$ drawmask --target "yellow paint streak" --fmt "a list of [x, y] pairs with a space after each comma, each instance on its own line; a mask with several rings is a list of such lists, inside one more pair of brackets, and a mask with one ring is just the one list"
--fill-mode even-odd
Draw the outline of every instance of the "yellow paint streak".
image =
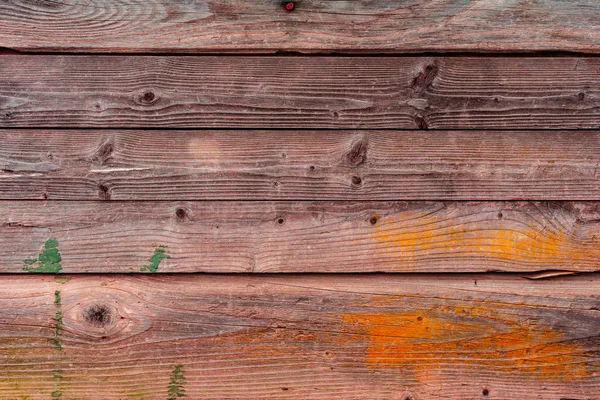
[[537, 324], [533, 321], [512, 321], [502, 317], [498, 311], [479, 307], [440, 307], [433, 311], [394, 313], [389, 312], [373, 313], [345, 314], [341, 316], [344, 324], [342, 341], [349, 342], [367, 340], [366, 359], [367, 366], [373, 368], [399, 368], [411, 370], [422, 381], [436, 380], [441, 370], [462, 370], [468, 373], [475, 369], [510, 374], [517, 373], [523, 376], [544, 380], [575, 379], [588, 376], [583, 347], [569, 342], [563, 334]]
[[[523, 213], [519, 213], [518, 219], [498, 219], [495, 212], [474, 216], [455, 217], [430, 215], [422, 216], [407, 213], [381, 218], [379, 223], [374, 227], [372, 238], [383, 245], [381, 251], [388, 257], [396, 261], [398, 270], [413, 270], [435, 257], [462, 262], [471, 259], [483, 260], [492, 259], [514, 265], [532, 264], [544, 269], [555, 268], [564, 268], [576, 270], [581, 264], [590, 265], [600, 258], [600, 245], [588, 231], [585, 235], [585, 240], [565, 233], [549, 223], [536, 229], [527, 223], [529, 217]], [[531, 219], [530, 224], [539, 224]]]

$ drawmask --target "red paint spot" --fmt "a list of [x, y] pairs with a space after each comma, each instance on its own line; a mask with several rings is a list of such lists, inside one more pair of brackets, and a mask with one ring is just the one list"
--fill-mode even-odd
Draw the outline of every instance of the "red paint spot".
[[288, 11], [292, 11], [295, 7], [295, 3], [293, 2], [289, 2], [285, 4], [284, 8]]

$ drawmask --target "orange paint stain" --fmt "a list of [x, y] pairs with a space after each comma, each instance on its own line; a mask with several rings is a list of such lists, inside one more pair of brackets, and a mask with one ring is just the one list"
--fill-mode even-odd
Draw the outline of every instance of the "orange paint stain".
[[569, 342], [564, 334], [536, 324], [533, 320], [513, 321], [506, 319], [506, 313], [481, 307], [463, 307], [459, 306], [420, 312], [416, 311], [401, 313], [390, 312], [347, 314], [342, 315], [343, 325], [341, 341], [350, 342], [367, 340], [366, 359], [367, 366], [371, 368], [400, 368], [412, 371], [420, 381], [436, 380], [442, 370], [463, 370], [467, 373], [477, 370], [502, 373], [517, 373], [523, 376], [542, 380], [575, 379], [588, 376], [584, 347]]
[[463, 263], [468, 260], [493, 260], [512, 265], [534, 265], [543, 269], [562, 268], [577, 270], [580, 265], [595, 265], [600, 257], [600, 246], [591, 233], [600, 233], [584, 231], [581, 235], [564, 233], [549, 221], [543, 221], [537, 229], [528, 224], [540, 224], [522, 212], [511, 211], [516, 218], [497, 218], [495, 211], [461, 217], [403, 214], [382, 218], [374, 228], [371, 238], [382, 244], [381, 251], [388, 257], [396, 261], [398, 270], [417, 270], [421, 264], [430, 265], [432, 259], [436, 258], [453, 259]]

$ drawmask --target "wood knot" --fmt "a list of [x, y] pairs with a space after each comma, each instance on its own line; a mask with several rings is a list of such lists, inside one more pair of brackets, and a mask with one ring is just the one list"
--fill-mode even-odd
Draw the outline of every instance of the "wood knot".
[[98, 196], [100, 200], [110, 200], [112, 195], [111, 192], [110, 188], [104, 183], [100, 183], [98, 186]]
[[352, 167], [356, 167], [362, 164], [366, 161], [367, 153], [367, 149], [368, 145], [366, 140], [361, 139], [353, 143], [349, 152], [345, 155], [345, 159], [348, 165]]
[[438, 73], [439, 68], [435, 62], [426, 66], [413, 80], [411, 84], [411, 88], [417, 92], [421, 92], [429, 88], [432, 84]]
[[137, 98], [137, 102], [142, 105], [151, 105], [155, 104], [158, 100], [158, 98], [154, 92], [149, 90], [147, 90], [140, 94]]
[[414, 121], [418, 129], [425, 130], [429, 129], [429, 126], [425, 117], [419, 114], [418, 114], [414, 116]]
[[101, 304], [99, 305], [94, 305], [87, 307], [84, 311], [83, 320], [88, 324], [92, 326], [100, 328], [105, 327], [111, 323], [113, 319], [111, 311], [107, 306]]
[[106, 142], [101, 145], [98, 149], [93, 158], [93, 162], [94, 161], [102, 165], [106, 163], [112, 156], [112, 154], [114, 151], [114, 145], [110, 142]]
[[187, 211], [183, 208], [177, 208], [175, 211], [176, 216], [177, 220], [182, 221], [186, 219], [187, 215]]

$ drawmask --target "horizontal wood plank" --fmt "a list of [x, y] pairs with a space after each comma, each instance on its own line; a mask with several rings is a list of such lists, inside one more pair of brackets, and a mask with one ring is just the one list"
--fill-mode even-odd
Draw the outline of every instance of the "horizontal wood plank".
[[600, 128], [600, 58], [422, 57], [259, 57], [56, 56], [2, 55], [0, 65], [0, 127], [90, 127], [285, 128], [366, 128], [411, 129]]
[[600, 131], [440, 131], [432, 132], [410, 131], [148, 131], [125, 130], [0, 130], [0, 200], [262, 200], [487, 200], [600, 200]]
[[231, 1], [213, 0], [177, 1], [166, 0], [98, 1], [51, 0], [33, 1], [12, 0], [0, 2], [0, 46], [21, 51], [114, 52], [259, 52], [296, 51], [300, 52], [399, 53], [431, 51], [519, 52], [530, 51], [568, 51], [592, 53], [600, 53], [600, 4], [594, 0], [497, 1], [413, 0], [408, 1], [380, 0], [363, 1], [321, 0], [301, 0], [292, 2], [276, 0]]
[[192, 399], [240, 398], [369, 399], [594, 399], [600, 389], [599, 300], [600, 280], [597, 275], [536, 282], [508, 276], [402, 276], [392, 275], [342, 276], [239, 276], [166, 275], [150, 276], [63, 276], [59, 278], [26, 276], [4, 277], [0, 280], [0, 399], [32, 398], [105, 399], [109, 398], [178, 399], [178, 393]]
[[430, 272], [541, 271], [545, 270], [600, 271], [600, 203], [594, 202], [250, 202], [25, 202], [2, 201], [0, 205], [0, 272], [263, 272]]

